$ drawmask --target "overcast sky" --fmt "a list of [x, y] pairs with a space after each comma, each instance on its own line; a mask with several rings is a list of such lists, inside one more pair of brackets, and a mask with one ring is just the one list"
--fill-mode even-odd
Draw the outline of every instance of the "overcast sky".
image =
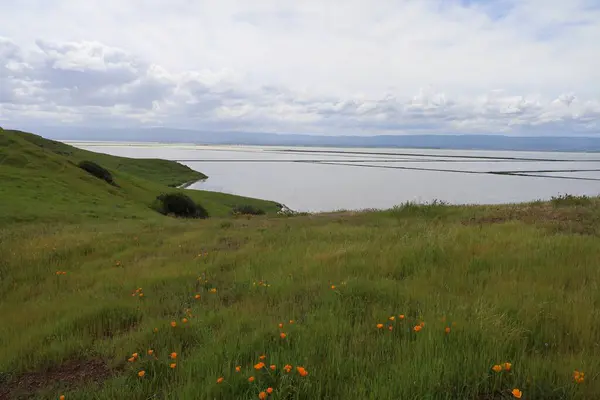
[[600, 135], [600, 0], [171, 0], [0, 0], [0, 126], [72, 125], [101, 127], [162, 126], [199, 129], [338, 134], [425, 133], [476, 133]]

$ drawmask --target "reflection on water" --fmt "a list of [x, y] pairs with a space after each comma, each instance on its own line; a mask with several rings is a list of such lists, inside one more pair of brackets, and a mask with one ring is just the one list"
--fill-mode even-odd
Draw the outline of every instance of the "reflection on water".
[[[220, 146], [107, 144], [108, 143], [70, 143], [92, 151], [137, 158], [160, 158], [176, 160], [208, 175], [208, 180], [193, 184], [188, 188], [218, 191], [278, 201], [293, 209], [301, 211], [328, 211], [342, 209], [387, 208], [408, 201], [427, 202], [435, 199], [457, 204], [486, 204], [507, 203], [546, 199], [559, 194], [600, 195], [600, 154], [586, 153], [564, 153], [387, 149], [351, 149]], [[517, 173], [536, 176], [497, 175], [498, 172]]]

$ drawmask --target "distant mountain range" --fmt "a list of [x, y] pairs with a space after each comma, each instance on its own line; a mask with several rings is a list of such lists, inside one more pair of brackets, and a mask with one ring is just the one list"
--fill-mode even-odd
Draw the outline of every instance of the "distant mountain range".
[[325, 136], [302, 134], [283, 134], [244, 132], [211, 132], [166, 128], [103, 129], [97, 128], [44, 127], [32, 129], [34, 133], [58, 140], [71, 140], [149, 142], [242, 145], [287, 146], [357, 147], [384, 147], [475, 150], [551, 151], [600, 152], [600, 137], [537, 136], [533, 137], [496, 135], [492, 134], [466, 135], [390, 135], [368, 136]]

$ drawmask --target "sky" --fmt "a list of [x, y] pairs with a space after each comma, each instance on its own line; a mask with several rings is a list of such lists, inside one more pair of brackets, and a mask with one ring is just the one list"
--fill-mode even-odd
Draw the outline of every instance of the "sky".
[[161, 126], [209, 131], [240, 131], [342, 135], [484, 133], [515, 135], [600, 135], [600, 0], [198, 0], [0, 0], [0, 127], [66, 126], [119, 128]]

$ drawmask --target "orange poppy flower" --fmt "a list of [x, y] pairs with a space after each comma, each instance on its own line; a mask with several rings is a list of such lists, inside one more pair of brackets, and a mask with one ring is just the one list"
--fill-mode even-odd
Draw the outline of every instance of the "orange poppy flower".
[[522, 391], [516, 388], [514, 388], [511, 393], [516, 398], [520, 399], [522, 396]]
[[158, 331], [158, 328], [154, 328], [153, 331], [155, 333], [159, 332]]
[[512, 364], [508, 362], [505, 362], [502, 366], [504, 370], [509, 371], [511, 370]]
[[177, 358], [177, 354], [176, 352], [172, 352], [171, 354], [170, 352], [170, 357], [171, 359], [175, 359]]
[[199, 294], [197, 294], [193, 297], [197, 300], [201, 298], [201, 295]]
[[284, 369], [287, 373], [291, 372], [292, 366], [288, 364], [287, 363], [284, 367]]
[[281, 332], [280, 335], [281, 339], [285, 339], [287, 335], [285, 333]]
[[175, 321], [171, 321], [170, 325], [173, 327], [176, 327], [177, 323]]
[[500, 365], [494, 365], [492, 368], [492, 370], [498, 373], [502, 371], [502, 366]]
[[176, 363], [171, 363], [170, 366], [171, 369], [175, 369], [176, 367]]
[[446, 327], [445, 329], [445, 333], [448, 334], [451, 332], [451, 328], [450, 327]]
[[216, 382], [218, 383], [216, 384], [219, 384], [223, 382], [224, 380], [224, 378], [223, 377], [219, 377]]
[[391, 326], [388, 326], [388, 330], [391, 331], [393, 330], [393, 326], [389, 325]]
[[132, 357], [137, 359], [139, 355], [138, 353], [134, 353], [133, 352]]
[[261, 391], [258, 396], [259, 399], [263, 400], [267, 398], [267, 393], [263, 391]]
[[266, 391], [268, 394], [272, 394], [273, 393], [273, 389], [274, 388], [270, 387], [266, 389]]
[[135, 358], [134, 357], [130, 357], [128, 360], [128, 362], [134, 362], [135, 360]]
[[65, 400], [65, 395], [61, 395], [59, 398], [59, 400]]
[[148, 355], [151, 355], [155, 352], [151, 349], [149, 349], [147, 352]]
[[416, 325], [417, 326], [414, 326], [413, 330], [416, 332], [420, 332], [418, 331], [422, 330], [422, 326], [420, 325]]
[[405, 318], [405, 315], [404, 314], [400, 314], [399, 317], [401, 320]]
[[186, 318], [182, 318], [182, 323], [187, 323], [188, 321], [188, 319]]
[[279, 323], [278, 326], [281, 330], [283, 327], [283, 323]]
[[259, 360], [262, 360], [266, 359], [266, 355], [262, 354], [264, 355], [259, 356]]
[[265, 364], [262, 362], [260, 362], [255, 365], [254, 364], [254, 369], [259, 370], [265, 367]]
[[210, 293], [216, 293], [217, 291], [217, 289], [216, 288], [212, 288], [208, 291], [210, 291]]
[[146, 371], [142, 370], [138, 372], [138, 376], [140, 377], [144, 377], [145, 373], [145, 372]]
[[292, 324], [294, 323], [294, 320], [289, 320], [289, 323]]
[[389, 319], [390, 321], [394, 321], [395, 320], [395, 316], [390, 316]]
[[241, 366], [236, 366], [235, 369], [236, 372], [240, 372], [241, 370]]
[[331, 285], [331, 289], [334, 290], [335, 290], [336, 286], [335, 285]]
[[383, 328], [383, 324], [379, 323], [376, 325], [377, 329], [382, 329]]
[[254, 376], [251, 376], [248, 378], [248, 382], [253, 382], [255, 380]]
[[276, 365], [273, 364], [272, 366], [271, 364], [269, 368], [274, 371], [275, 369], [276, 371]]
[[296, 368], [299, 374], [303, 377], [304, 377], [308, 375], [308, 373], [305, 369], [305, 368], [302, 367], [298, 367]]

